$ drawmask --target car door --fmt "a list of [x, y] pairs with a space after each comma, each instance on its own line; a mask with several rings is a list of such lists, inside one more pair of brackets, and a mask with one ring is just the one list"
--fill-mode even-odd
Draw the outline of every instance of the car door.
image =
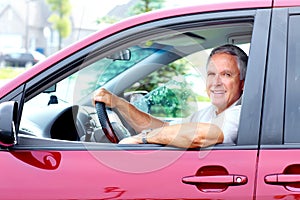
[[299, 190], [300, 186], [299, 181], [300, 170], [299, 147], [299, 91], [299, 51], [300, 45], [299, 40], [300, 28], [299, 30], [300, 16], [300, 10], [298, 6], [291, 8], [278, 8], [273, 10], [271, 37], [270, 35], [269, 59], [266, 85], [262, 132], [261, 146], [259, 154], [258, 170], [257, 199], [299, 199], [300, 195]]
[[[192, 30], [196, 28], [217, 27], [220, 32], [208, 32], [207, 36], [227, 30], [235, 29], [239, 25], [250, 25], [252, 29], [247, 76], [244, 90], [238, 140], [236, 145], [218, 145], [206, 148], [188, 149], [151, 144], [135, 145], [125, 145], [105, 143], [90, 143], [79, 141], [69, 141], [51, 138], [34, 136], [19, 136], [17, 145], [0, 151], [1, 165], [0, 177], [5, 183], [0, 186], [0, 195], [5, 199], [131, 199], [252, 199], [255, 192], [256, 171], [264, 82], [270, 20], [270, 9], [251, 9], [245, 10], [205, 13], [172, 18], [143, 24], [124, 31], [107, 38], [67, 57], [49, 69], [40, 73], [20, 88], [16, 94], [9, 95], [10, 100], [24, 100], [25, 103], [53, 84], [58, 82], [75, 71], [81, 69], [80, 65], [85, 61], [94, 64], [95, 52], [104, 58], [111, 49], [122, 49], [138, 41], [143, 41], [169, 30], [179, 32], [183, 30]], [[243, 29], [235, 38], [224, 34], [222, 38], [233, 39], [224, 41], [234, 43], [234, 39], [243, 39], [246, 30]], [[56, 131], [65, 132], [66, 120], [56, 126]], [[71, 106], [69, 110], [63, 110], [71, 116], [75, 108]], [[148, 63], [143, 66], [154, 65], [158, 63]], [[30, 110], [33, 115], [38, 111]], [[220, 45], [217, 39], [215, 45]], [[120, 82], [120, 88], [125, 82]], [[22, 130], [27, 133], [32, 130]], [[134, 73], [136, 77], [140, 73]], [[22, 116], [21, 121], [26, 119]], [[44, 130], [49, 130], [46, 126]]]

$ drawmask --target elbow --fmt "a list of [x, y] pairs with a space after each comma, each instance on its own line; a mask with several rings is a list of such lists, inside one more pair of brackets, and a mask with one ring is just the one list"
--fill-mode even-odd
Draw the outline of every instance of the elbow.
[[207, 140], [205, 137], [197, 137], [193, 139], [191, 143], [189, 148], [196, 148], [207, 147], [213, 145], [211, 142], [212, 141]]

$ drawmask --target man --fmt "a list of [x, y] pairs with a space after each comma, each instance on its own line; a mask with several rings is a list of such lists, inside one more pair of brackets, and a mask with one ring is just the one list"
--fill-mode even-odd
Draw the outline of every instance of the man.
[[198, 111], [188, 118], [181, 124], [173, 124], [162, 121], [148, 114], [141, 111], [125, 100], [113, 94], [102, 88], [95, 92], [93, 101], [103, 102], [108, 106], [117, 109], [132, 127], [141, 134], [122, 139], [119, 143], [126, 144], [138, 144], [147, 143], [171, 145], [179, 147], [188, 148], [204, 147], [220, 143], [232, 144], [236, 142], [240, 111], [241, 106], [239, 104], [244, 86], [244, 82], [248, 57], [245, 52], [238, 47], [233, 45], [227, 44], [213, 49], [208, 59], [207, 66], [207, 74], [206, 89], [212, 105], [202, 110]]

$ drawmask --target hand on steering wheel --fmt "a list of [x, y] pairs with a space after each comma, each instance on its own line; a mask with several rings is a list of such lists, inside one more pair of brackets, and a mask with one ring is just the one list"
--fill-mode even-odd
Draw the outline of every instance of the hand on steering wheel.
[[111, 123], [109, 119], [106, 111], [105, 104], [102, 102], [95, 102], [95, 104], [97, 115], [103, 131], [106, 137], [113, 143], [118, 143], [119, 141], [119, 140], [114, 131], [112, 127]]

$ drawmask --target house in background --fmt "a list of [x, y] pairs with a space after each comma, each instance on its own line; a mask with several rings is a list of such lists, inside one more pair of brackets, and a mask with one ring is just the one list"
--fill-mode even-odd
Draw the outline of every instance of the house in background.
[[[52, 29], [48, 19], [51, 14], [51, 12], [45, 0], [0, 0], [0, 52], [4, 49], [15, 49], [38, 50], [46, 55], [50, 55], [54, 53], [58, 50], [58, 33]], [[62, 47], [65, 47], [76, 41], [81, 39], [106, 26], [105, 24], [97, 24], [96, 21], [98, 17], [104, 14], [110, 15], [122, 18], [127, 17], [124, 13], [128, 13], [127, 10], [136, 0], [130, 0], [127, 4], [115, 6], [109, 13], [99, 13], [100, 11], [96, 9], [92, 10], [81, 5], [87, 4], [88, 0], [70, 0], [72, 7], [71, 21], [72, 25], [72, 34], [67, 38], [63, 39]], [[100, 4], [100, 1], [93, 1], [99, 3], [99, 5], [93, 7], [99, 8]], [[117, 16], [122, 12], [123, 16]]]
[[37, 49], [44, 53], [47, 44], [47, 40], [44, 34], [44, 28], [50, 25], [47, 21], [47, 19], [50, 13], [48, 7], [44, 1], [32, 0], [1, 0], [0, 5], [0, 49], [4, 49], [11, 48], [19, 49], [21, 48], [29, 50]]

